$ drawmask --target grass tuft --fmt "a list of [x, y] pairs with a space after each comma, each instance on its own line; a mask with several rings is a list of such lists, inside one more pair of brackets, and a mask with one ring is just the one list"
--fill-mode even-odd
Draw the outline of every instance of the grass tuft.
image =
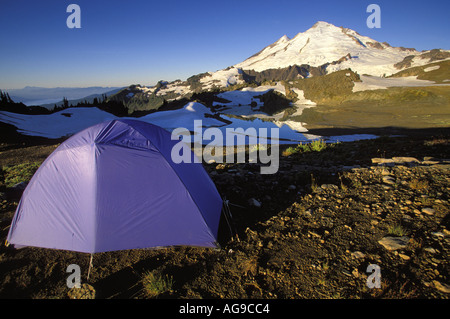
[[407, 233], [405, 229], [400, 225], [393, 225], [388, 227], [388, 233], [389, 235], [401, 237], [406, 235]]
[[323, 140], [315, 140], [310, 143], [299, 143], [297, 146], [293, 147], [289, 147], [285, 150], [282, 153], [283, 156], [289, 156], [293, 154], [302, 153], [316, 152], [320, 152], [328, 148], [328, 147], [332, 147], [336, 144], [338, 144], [339, 143], [328, 144]]
[[146, 271], [142, 277], [142, 281], [144, 293], [146, 297], [150, 298], [154, 298], [161, 294], [172, 291], [174, 281], [172, 277], [167, 275], [158, 275], [150, 271]]

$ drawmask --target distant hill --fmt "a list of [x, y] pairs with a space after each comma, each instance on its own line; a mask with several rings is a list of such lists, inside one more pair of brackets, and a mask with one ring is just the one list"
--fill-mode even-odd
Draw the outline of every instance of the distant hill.
[[7, 92], [11, 98], [16, 102], [21, 102], [27, 105], [35, 105], [50, 104], [54, 105], [57, 101], [62, 101], [64, 97], [70, 100], [80, 99], [94, 95], [100, 95], [121, 88], [115, 87], [100, 87], [96, 86], [90, 87], [59, 87], [51, 88], [27, 86], [22, 89], [15, 89], [3, 90], [3, 92]]
[[[76, 99], [72, 99], [68, 98], [68, 104], [71, 105], [76, 105], [79, 103], [93, 103], [94, 99], [96, 98], [98, 99], [103, 97], [103, 95], [110, 96], [115, 94], [121, 90], [123, 88], [115, 88], [110, 91], [108, 91], [103, 93], [93, 94]], [[59, 107], [63, 106], [64, 102], [62, 98], [57, 101], [58, 102], [43, 104], [39, 106], [41, 106], [50, 109], [52, 109], [55, 105]]]

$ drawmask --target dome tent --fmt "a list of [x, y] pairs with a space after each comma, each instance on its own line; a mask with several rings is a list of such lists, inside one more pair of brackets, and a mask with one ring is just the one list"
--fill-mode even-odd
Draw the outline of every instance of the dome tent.
[[130, 249], [182, 245], [208, 247], [217, 247], [217, 235], [223, 202], [214, 184], [201, 164], [196, 162], [175, 164], [171, 159], [172, 146], [179, 142], [172, 140], [169, 132], [157, 126], [137, 120], [113, 120], [94, 125], [74, 135], [61, 144], [44, 162], [36, 172], [24, 192], [17, 208], [6, 240], [15, 247], [31, 246], [91, 253]]

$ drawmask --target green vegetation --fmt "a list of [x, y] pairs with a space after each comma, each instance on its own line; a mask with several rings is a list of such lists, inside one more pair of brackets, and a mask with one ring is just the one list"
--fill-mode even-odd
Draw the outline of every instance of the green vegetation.
[[[409, 68], [401, 71], [390, 76], [391, 77], [400, 77], [413, 76], [417, 76], [418, 79], [423, 80], [435, 81], [437, 83], [449, 83], [448, 80], [450, 80], [450, 59], [445, 61], [437, 62], [428, 64], [421, 66]], [[432, 69], [426, 72], [425, 70], [432, 67], [436, 67], [436, 69]]]
[[344, 106], [353, 106], [358, 105], [382, 107], [388, 107], [400, 105], [408, 106], [423, 105], [449, 105], [450, 101], [450, 88], [445, 86], [431, 86], [429, 87], [392, 87], [387, 89], [369, 90], [356, 92], [343, 99], [341, 105]]
[[388, 227], [388, 233], [389, 235], [401, 237], [407, 235], [407, 233], [405, 229], [400, 225], [393, 225]]
[[310, 143], [299, 143], [297, 146], [293, 147], [289, 147], [285, 150], [283, 151], [282, 155], [285, 156], [289, 156], [293, 154], [303, 153], [314, 152], [320, 152], [324, 150], [329, 147], [333, 147], [338, 143], [332, 143], [328, 144], [323, 140], [315, 140]]
[[289, 156], [293, 154], [297, 153], [297, 151], [296, 147], [289, 147], [281, 153], [283, 154], [281, 155], [285, 156]]
[[331, 73], [326, 75], [296, 80], [284, 83], [287, 90], [291, 90], [293, 88], [297, 88], [304, 91], [304, 97], [319, 104], [332, 104], [332, 105], [341, 103], [347, 96], [352, 94], [354, 83], [360, 81], [359, 75], [349, 69]]
[[190, 88], [193, 92], [198, 93], [202, 91], [202, 83], [199, 81], [210, 73], [206, 72], [205, 73], [201, 73], [196, 75], [194, 75], [188, 78], [187, 79], [186, 81]]
[[154, 298], [164, 293], [171, 292], [174, 282], [172, 277], [167, 275], [157, 275], [152, 272], [148, 271], [143, 274], [142, 279], [142, 283], [145, 296], [149, 298]]
[[30, 163], [26, 163], [10, 166], [3, 167], [3, 173], [4, 183], [6, 187], [12, 187], [17, 184], [22, 182], [26, 182], [30, 180], [36, 171], [39, 167], [41, 163], [37, 162]]

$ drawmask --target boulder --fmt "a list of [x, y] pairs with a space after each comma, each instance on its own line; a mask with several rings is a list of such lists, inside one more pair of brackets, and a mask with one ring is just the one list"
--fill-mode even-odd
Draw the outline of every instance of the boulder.
[[260, 202], [254, 198], [250, 198], [248, 201], [248, 204], [251, 206], [255, 207], [260, 208], [262, 204], [260, 203], [262, 202]]
[[398, 165], [403, 165], [412, 166], [420, 164], [420, 161], [417, 159], [413, 157], [393, 157], [392, 160]]
[[406, 248], [407, 245], [409, 241], [409, 238], [405, 236], [401, 237], [398, 237], [388, 236], [383, 238], [378, 242], [382, 245], [382, 246], [388, 250], [397, 250]]

